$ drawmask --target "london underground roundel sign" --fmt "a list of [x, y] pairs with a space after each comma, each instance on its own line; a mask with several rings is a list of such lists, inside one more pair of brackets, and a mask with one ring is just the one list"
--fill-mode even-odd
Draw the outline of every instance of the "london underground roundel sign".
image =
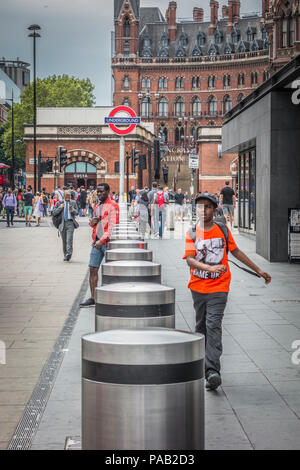
[[[137, 125], [141, 123], [141, 118], [137, 116], [134, 110], [129, 107], [125, 106], [118, 106], [111, 111], [108, 117], [105, 118], [105, 124], [108, 124], [111, 130], [115, 133], [122, 136], [127, 135], [134, 131]], [[127, 114], [127, 116], [118, 117], [118, 113]], [[126, 124], [127, 128], [120, 128], [117, 126], [125, 126]]]

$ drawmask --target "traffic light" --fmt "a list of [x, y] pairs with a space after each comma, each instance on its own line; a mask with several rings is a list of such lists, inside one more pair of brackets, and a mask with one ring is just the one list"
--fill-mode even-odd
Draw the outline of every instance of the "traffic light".
[[65, 149], [61, 146], [59, 146], [58, 149], [58, 158], [59, 168], [59, 172], [62, 172], [62, 168], [66, 165], [67, 161], [67, 150]]
[[40, 165], [40, 176], [41, 176], [45, 173], [47, 173], [47, 162], [41, 162]]
[[51, 173], [53, 170], [53, 161], [49, 159], [46, 162], [46, 171], [47, 173]]
[[140, 155], [139, 160], [139, 168], [142, 172], [142, 170], [147, 170], [147, 162], [146, 155], [144, 154], [142, 155]]
[[136, 171], [136, 167], [139, 166], [139, 158], [138, 153], [139, 155], [140, 151], [133, 148], [132, 151], [132, 173], [135, 173]]

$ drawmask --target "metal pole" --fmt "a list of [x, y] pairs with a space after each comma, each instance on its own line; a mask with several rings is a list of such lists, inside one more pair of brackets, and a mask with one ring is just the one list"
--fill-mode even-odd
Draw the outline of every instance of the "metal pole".
[[127, 204], [129, 201], [129, 163], [130, 157], [127, 152], [126, 155], [126, 186], [126, 200]]
[[120, 178], [119, 197], [119, 201], [120, 203], [124, 203], [124, 192], [125, 168], [125, 138], [121, 136], [120, 141]]
[[149, 144], [148, 147], [148, 177], [149, 175], [148, 181], [149, 187], [151, 190], [152, 186], [152, 162], [151, 158], [152, 154], [151, 144]]
[[13, 90], [12, 92], [12, 132], [12, 139], [11, 143], [12, 147], [12, 187], [14, 190], [15, 186], [14, 174], [15, 172], [15, 149], [14, 140], [15, 142], [14, 133], [14, 99]]
[[34, 32], [33, 41], [33, 50], [34, 70], [34, 81], [33, 85], [34, 101], [33, 99], [34, 105], [34, 194], [36, 193], [37, 189], [37, 171], [36, 150], [36, 37]]

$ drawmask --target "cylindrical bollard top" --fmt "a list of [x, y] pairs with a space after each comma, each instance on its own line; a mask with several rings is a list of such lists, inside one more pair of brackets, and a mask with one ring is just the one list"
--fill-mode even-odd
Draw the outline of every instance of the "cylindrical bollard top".
[[[144, 329], [126, 329], [110, 330], [87, 335], [82, 338], [82, 359], [91, 363], [99, 363], [104, 364], [153, 366], [158, 365], [184, 365], [190, 367], [189, 374], [197, 373], [194, 369], [200, 366], [202, 369], [205, 353], [205, 343], [203, 335], [164, 328], [148, 328]], [[179, 369], [179, 381], [185, 381], [180, 378], [180, 374], [185, 375], [189, 370]]]
[[108, 263], [110, 261], [127, 260], [139, 260], [152, 261], [153, 255], [152, 251], [150, 250], [143, 249], [137, 248], [120, 248], [118, 249], [114, 249], [106, 251], [105, 255], [105, 259]]
[[113, 241], [109, 242], [108, 247], [109, 250], [113, 249], [126, 248], [148, 249], [148, 245], [146, 242], [142, 241], [138, 241], [132, 240], [133, 241], [127, 240], [120, 240], [118, 241]]
[[171, 287], [161, 285], [156, 283], [140, 282], [128, 282], [126, 283], [121, 283], [111, 284], [96, 288], [96, 304], [107, 305], [130, 305], [137, 306], [173, 304], [175, 303], [175, 289]]
[[102, 264], [102, 275], [118, 276], [127, 275], [138, 276], [136, 275], [145, 276], [150, 275], [157, 276], [161, 275], [161, 264], [152, 262], [140, 260], [123, 260], [119, 261], [114, 261], [107, 263]]
[[112, 240], [122, 240], [120, 239], [129, 240], [144, 240], [144, 239], [138, 232], [132, 233], [130, 233], [122, 231], [122, 232], [113, 232], [110, 238]]

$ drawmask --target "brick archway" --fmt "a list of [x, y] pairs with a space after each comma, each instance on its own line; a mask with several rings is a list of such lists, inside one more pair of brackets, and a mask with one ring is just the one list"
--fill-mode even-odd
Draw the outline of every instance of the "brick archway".
[[71, 150], [67, 152], [67, 165], [81, 161], [89, 163], [93, 165], [97, 168], [97, 173], [106, 174], [107, 174], [107, 161], [105, 160], [100, 156], [94, 152], [92, 151], [81, 149], [74, 149], [76, 150]]

